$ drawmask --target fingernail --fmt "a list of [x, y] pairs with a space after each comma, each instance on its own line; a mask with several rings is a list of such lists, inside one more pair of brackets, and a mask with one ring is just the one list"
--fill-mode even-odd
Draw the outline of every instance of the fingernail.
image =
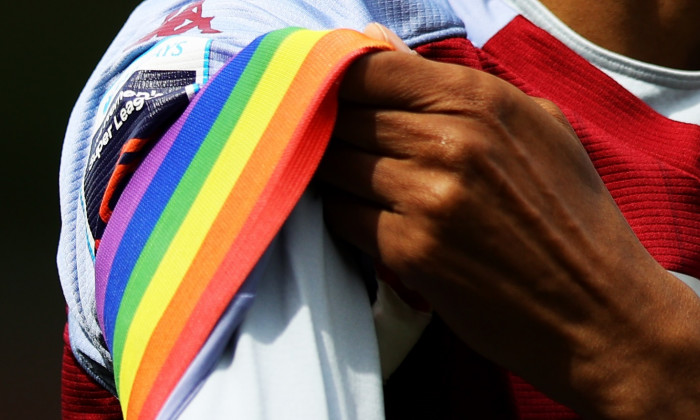
[[368, 26], [372, 26], [382, 34], [383, 40], [391, 44], [395, 47], [397, 51], [406, 52], [415, 54], [415, 52], [410, 49], [399, 36], [384, 26], [376, 22], [371, 22]]

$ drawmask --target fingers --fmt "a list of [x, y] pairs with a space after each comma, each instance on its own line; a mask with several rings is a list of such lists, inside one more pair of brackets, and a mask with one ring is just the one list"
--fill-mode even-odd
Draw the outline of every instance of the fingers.
[[336, 191], [328, 191], [324, 196], [324, 216], [326, 224], [335, 235], [353, 245], [371, 257], [385, 262], [399, 268], [403, 248], [411, 248], [413, 239], [411, 235], [415, 236], [416, 231], [407, 232], [405, 228], [406, 223], [402, 215], [376, 207], [362, 199]]
[[376, 109], [390, 109], [421, 113], [460, 115], [473, 119], [486, 117], [497, 118], [527, 98], [525, 94], [509, 83], [485, 72], [453, 64], [430, 61], [421, 57], [393, 51], [383, 51], [364, 56], [354, 62], [347, 70], [340, 85], [339, 98], [341, 103]]
[[451, 97], [463, 98], [472, 96], [473, 89], [482, 86], [482, 79], [496, 79], [482, 72], [452, 64], [435, 62], [413, 55], [392, 51], [384, 51], [367, 55], [354, 62], [347, 71], [340, 86], [339, 96], [341, 101], [378, 108], [388, 108], [432, 112], [450, 111], [455, 102]]
[[379, 108], [395, 108], [402, 109], [403, 106], [408, 105], [408, 90], [411, 80], [403, 73], [407, 68], [415, 66], [417, 61], [422, 61], [421, 58], [397, 52], [390, 51], [386, 52], [379, 52], [367, 55], [355, 61], [346, 72], [340, 87], [339, 98], [344, 101], [362, 105], [370, 105]]
[[408, 188], [408, 179], [399, 175], [408, 171], [406, 162], [391, 158], [370, 154], [340, 142], [335, 142], [327, 151], [318, 171], [318, 177], [324, 182], [342, 191], [346, 194], [355, 196], [370, 203], [375, 207], [392, 211], [397, 209], [397, 197]]
[[443, 119], [438, 116], [430, 116], [422, 114], [396, 110], [367, 108], [349, 104], [341, 104], [335, 126], [333, 138], [342, 140], [360, 149], [370, 153], [401, 159], [415, 156], [418, 152], [416, 143], [422, 143], [426, 141], [426, 132], [438, 134], [442, 128], [434, 121]]
[[379, 258], [378, 229], [380, 216], [383, 210], [355, 197], [343, 193], [337, 190], [329, 190], [324, 193], [324, 216], [326, 224], [334, 234], [358, 248], [368, 255]]
[[439, 168], [449, 166], [463, 167], [466, 154], [474, 154], [472, 147], [479, 148], [481, 144], [489, 144], [493, 143], [480, 129], [484, 119], [471, 120], [452, 114], [426, 113], [397, 110], [380, 110], [352, 105], [342, 104], [337, 118], [333, 137], [336, 141], [341, 140], [359, 149], [371, 154], [389, 157], [400, 160], [414, 160], [428, 167]]

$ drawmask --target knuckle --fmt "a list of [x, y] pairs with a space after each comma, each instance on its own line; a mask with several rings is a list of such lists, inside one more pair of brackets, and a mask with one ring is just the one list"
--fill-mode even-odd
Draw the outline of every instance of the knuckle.
[[462, 164], [469, 154], [469, 149], [467, 135], [463, 127], [457, 124], [447, 124], [440, 128], [438, 143], [436, 148], [437, 154], [437, 158], [449, 166], [452, 167]]
[[483, 74], [474, 85], [470, 94], [473, 98], [471, 102], [475, 112], [483, 119], [488, 120], [501, 115], [510, 113], [513, 109], [517, 107], [517, 96], [518, 90], [502, 80], [487, 74]]
[[397, 253], [395, 257], [407, 272], [416, 273], [426, 269], [428, 267], [432, 267], [438, 257], [439, 241], [438, 236], [429, 230], [417, 229], [411, 229], [403, 238], [402, 245], [396, 249]]
[[438, 241], [435, 236], [431, 235], [426, 232], [418, 232], [412, 240], [412, 246], [410, 250], [410, 266], [413, 271], [423, 270], [427, 267], [432, 267], [435, 263], [438, 247]]
[[394, 225], [392, 229], [384, 231], [384, 235], [381, 236], [379, 246], [380, 250], [380, 254], [384, 263], [400, 272], [409, 273], [416, 273], [428, 267], [434, 257], [436, 245], [437, 241], [431, 231], [430, 227], [418, 221], [425, 220], [412, 217], [402, 223]]
[[479, 70], [457, 67], [459, 68], [451, 68], [448, 74], [435, 73], [431, 78], [434, 88], [441, 92], [440, 101], [434, 105], [435, 110], [451, 113], [472, 116], [480, 114], [488, 114], [496, 108], [501, 97], [506, 83], [496, 77]]
[[543, 109], [549, 114], [553, 116], [563, 115], [562, 111], [555, 103], [550, 100], [544, 98], [534, 97], [533, 96], [533, 100]]
[[423, 214], [430, 223], [433, 228], [437, 228], [446, 223], [453, 217], [455, 212], [468, 200], [468, 191], [461, 177], [451, 174], [445, 174], [425, 183], [426, 184], [422, 190], [421, 196], [417, 198]]
[[471, 131], [473, 143], [468, 146], [474, 152], [487, 152], [494, 143], [482, 141], [488, 137], [493, 140], [508, 137], [511, 129], [518, 116], [522, 113], [525, 94], [510, 84], [493, 76], [485, 75], [468, 92], [463, 94], [463, 107], [461, 111], [461, 115]]
[[423, 158], [428, 160], [432, 167], [449, 170], [460, 175], [472, 165], [489, 158], [493, 155], [495, 145], [481, 132], [474, 130], [460, 118], [452, 118], [439, 125], [432, 133], [433, 137], [429, 151]]
[[555, 119], [558, 123], [567, 128], [569, 128], [570, 124], [566, 116], [558, 105], [550, 100], [542, 98], [533, 98], [534, 101], [549, 115]]

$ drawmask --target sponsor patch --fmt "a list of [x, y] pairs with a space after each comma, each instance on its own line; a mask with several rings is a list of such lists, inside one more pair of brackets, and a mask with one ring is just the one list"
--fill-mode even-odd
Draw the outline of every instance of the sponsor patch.
[[103, 98], [99, 107], [97, 124], [94, 128], [84, 178], [81, 202], [88, 223], [86, 227], [88, 240], [93, 256], [117, 201], [131, 176], [154, 143], [187, 106], [191, 98], [208, 77], [208, 53], [209, 41], [205, 39], [172, 37], [160, 42], [138, 59], [127, 69]]

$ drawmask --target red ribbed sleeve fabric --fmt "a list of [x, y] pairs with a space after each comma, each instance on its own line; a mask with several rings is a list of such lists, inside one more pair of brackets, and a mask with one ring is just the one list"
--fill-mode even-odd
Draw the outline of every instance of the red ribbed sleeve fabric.
[[[529, 94], [549, 99], [556, 103], [567, 115], [597, 169], [632, 228], [650, 253], [667, 269], [700, 278], [700, 142], [700, 127], [671, 121], [658, 114], [572, 51], [524, 19], [517, 18], [489, 40], [482, 50], [478, 50], [466, 39], [452, 38], [419, 47], [418, 51], [429, 58], [484, 70], [511, 82]], [[65, 419], [120, 419], [121, 415], [116, 398], [91, 379], [78, 365], [68, 345], [66, 332], [66, 344], [63, 365], [63, 414]], [[571, 420], [579, 418], [573, 411], [553, 401], [517, 376], [509, 375], [508, 380], [517, 416], [522, 420]], [[481, 382], [478, 378], [464, 377], [465, 381], [473, 380], [475, 387]]]
[[62, 364], [62, 384], [61, 388], [62, 406], [62, 419], [67, 420], [118, 420], [122, 419], [121, 409], [117, 398], [90, 377], [78, 363], [72, 352], [69, 341], [68, 325], [64, 331], [64, 350]]

